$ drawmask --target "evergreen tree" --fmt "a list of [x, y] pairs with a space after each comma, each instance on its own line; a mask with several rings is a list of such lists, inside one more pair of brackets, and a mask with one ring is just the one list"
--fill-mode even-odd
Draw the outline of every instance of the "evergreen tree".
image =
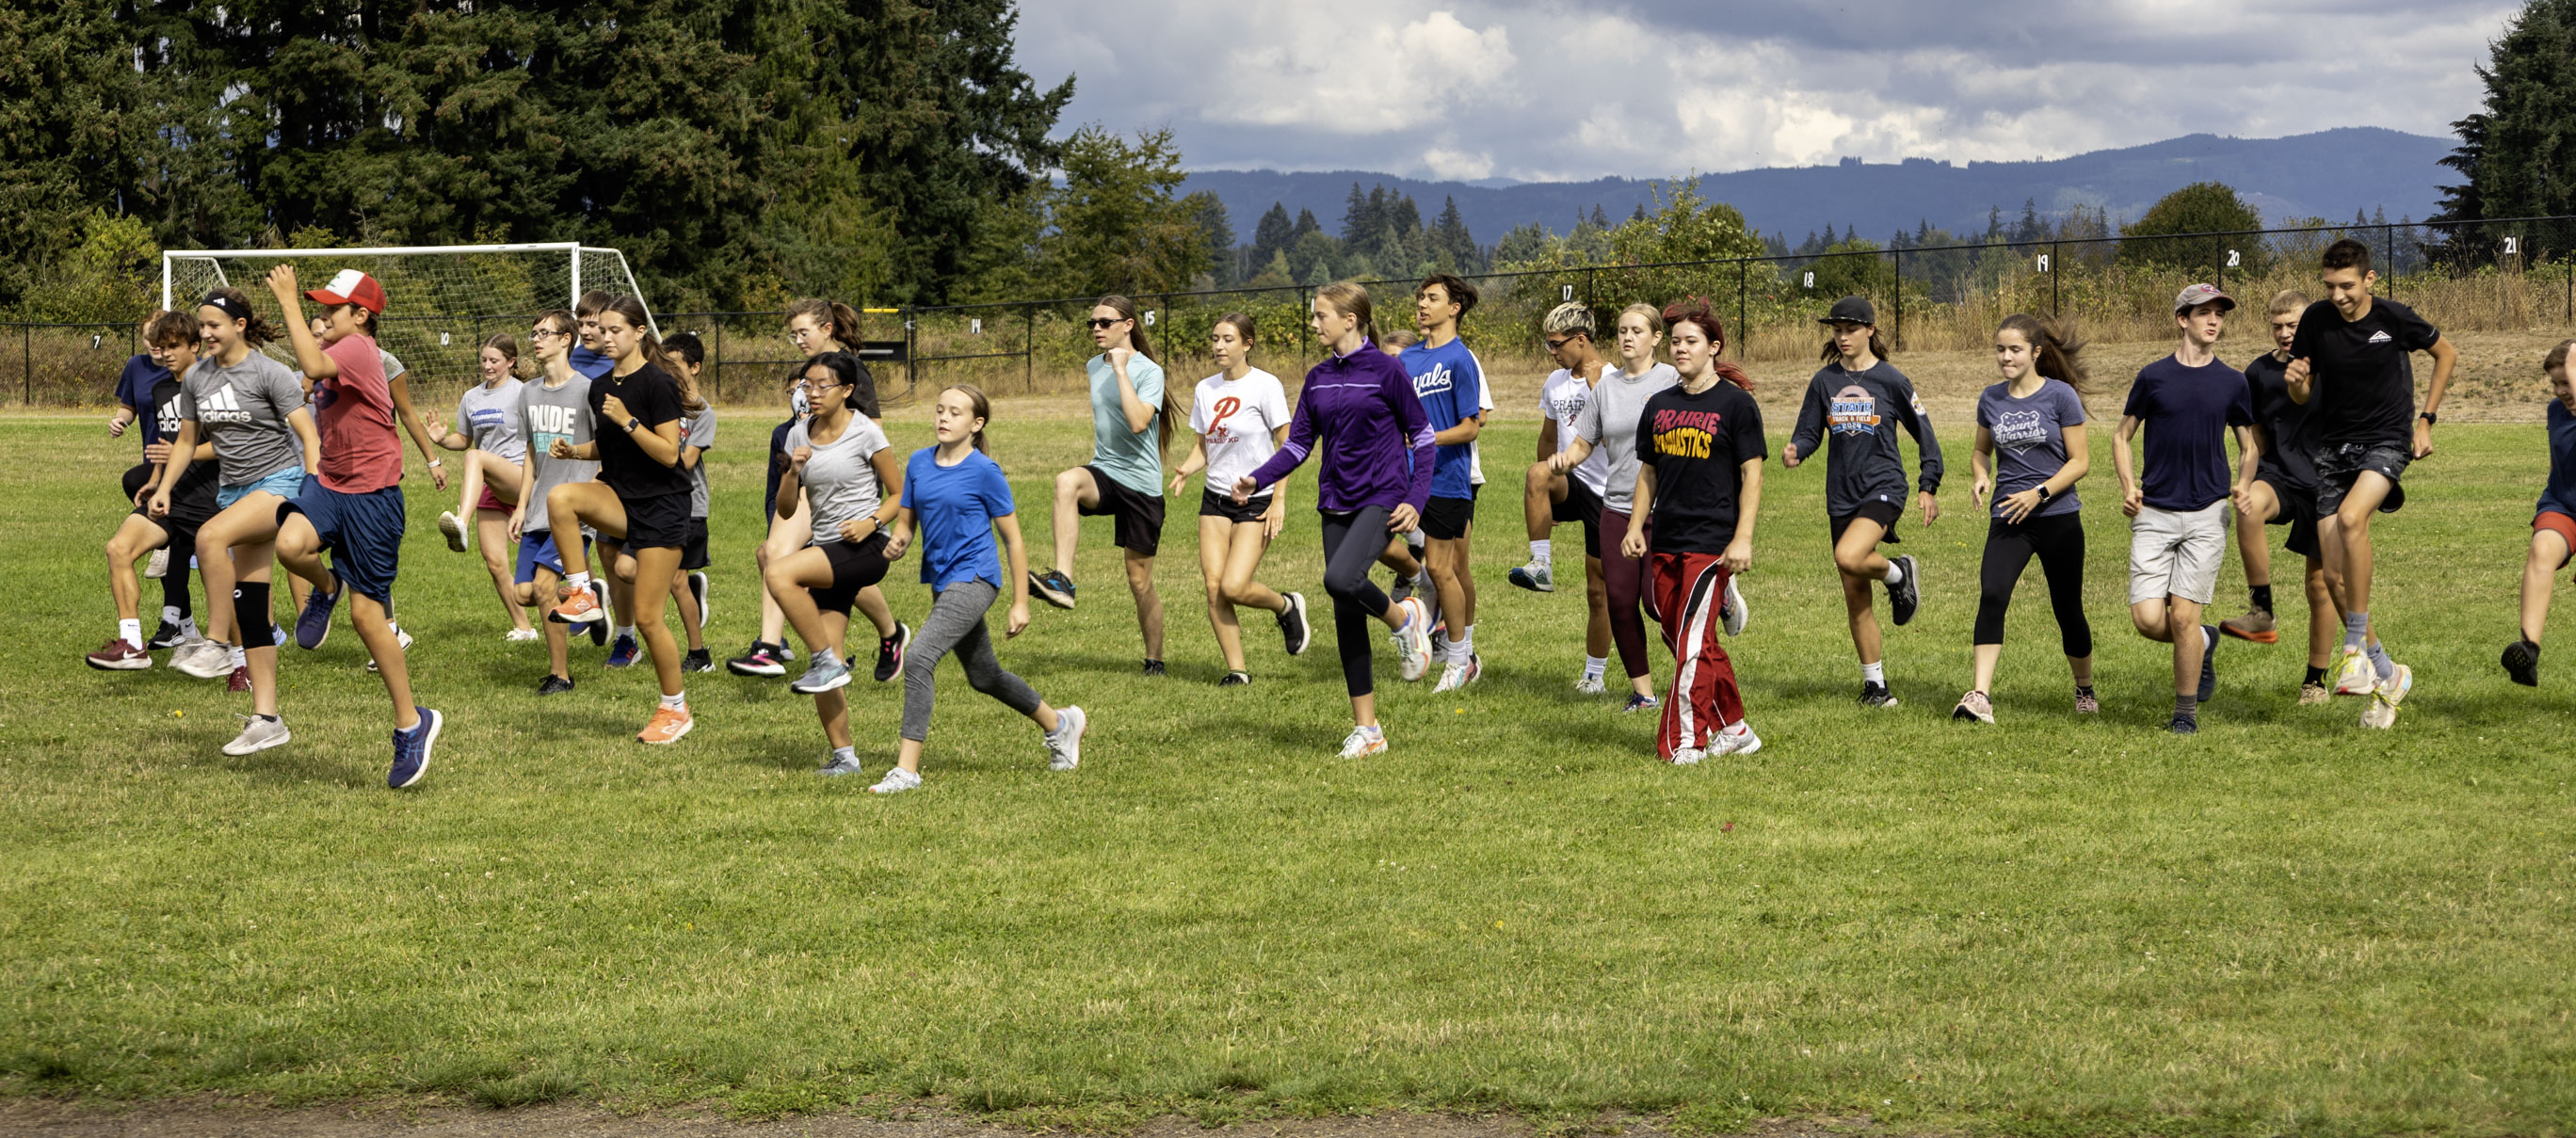
[[1186, 196], [1180, 204], [1200, 236], [1208, 265], [1218, 287], [1232, 286], [1237, 278], [1235, 238], [1224, 203], [1213, 192], [1202, 191]]
[[2490, 62], [2476, 70], [2486, 89], [2482, 110], [2453, 124], [2463, 143], [2443, 162], [2465, 178], [2461, 185], [2444, 188], [2444, 211], [2432, 220], [2463, 221], [2576, 213], [2576, 0], [2530, 0], [2493, 43]]
[[1046, 193], [1048, 230], [1039, 241], [1035, 284], [1048, 296], [1088, 296], [1119, 292], [1132, 295], [1183, 290], [1207, 264], [1207, 243], [1196, 206], [1173, 193], [1186, 177], [1168, 127], [1140, 134], [1134, 144], [1095, 126], [1077, 130], [1063, 146], [1063, 184]]
[[1385, 194], [1382, 186], [1365, 194], [1356, 180], [1351, 186], [1340, 228], [1340, 239], [1346, 247], [1365, 250], [1381, 226]]
[[1432, 228], [1430, 246], [1433, 259], [1448, 271], [1468, 273], [1481, 272], [1485, 267], [1481, 260], [1478, 248], [1452, 195], [1445, 198], [1443, 210]]
[[1292, 245], [1301, 240], [1308, 234], [1320, 232], [1322, 227], [1310, 208], [1301, 208], [1291, 231], [1290, 240]]
[[1266, 269], [1274, 257], [1286, 249], [1295, 236], [1294, 225], [1281, 203], [1276, 203], [1260, 217], [1256, 227], [1254, 239], [1247, 260], [1253, 265]]

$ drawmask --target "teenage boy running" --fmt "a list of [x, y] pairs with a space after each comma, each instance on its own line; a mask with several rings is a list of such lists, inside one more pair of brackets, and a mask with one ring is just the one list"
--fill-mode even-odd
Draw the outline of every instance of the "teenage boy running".
[[1540, 404], [1543, 414], [1535, 461], [1525, 475], [1524, 512], [1532, 560], [1507, 574], [1512, 585], [1538, 592], [1553, 592], [1552, 531], [1559, 522], [1579, 523], [1583, 531], [1587, 617], [1585, 633], [1586, 660], [1578, 691], [1601, 693], [1612, 641], [1607, 587], [1601, 549], [1601, 517], [1608, 488], [1609, 453], [1597, 450], [1561, 473], [1550, 462], [1576, 442], [1578, 421], [1608, 367], [1595, 345], [1595, 318], [1588, 306], [1569, 301], [1548, 312], [1542, 327], [1542, 341], [1558, 368], [1542, 385]]
[[[2374, 512], [2393, 512], [2403, 505], [2402, 475], [2409, 464], [2432, 454], [2431, 434], [2458, 355], [2442, 334], [2408, 307], [2370, 295], [2376, 279], [2367, 245], [2347, 238], [2330, 245], [2322, 256], [2320, 280], [2328, 295], [2303, 313], [2284, 378], [2293, 401], [2311, 405], [2322, 548], [2328, 570], [2340, 584], [2345, 607], [2344, 652], [2335, 674], [2337, 688], [2367, 668], [2377, 679], [2372, 704], [2362, 715], [2362, 726], [2383, 729], [2394, 724], [2399, 704], [2412, 690], [2412, 669], [2393, 663], [2384, 650], [2367, 655], [2374, 558], [2369, 525]], [[2433, 357], [2434, 369], [2422, 413], [2416, 416], [2407, 354], [2420, 349]]]
[[2546, 413], [2550, 458], [2548, 478], [2537, 505], [2521, 591], [2520, 639], [2505, 649], [2501, 661], [2510, 678], [2519, 685], [2536, 686], [2540, 642], [2552, 596], [2555, 572], [2567, 565], [2576, 546], [2576, 384], [2571, 384], [2568, 360], [2576, 339], [2556, 344], [2542, 361], [2553, 394]]
[[1421, 521], [1427, 540], [1426, 563], [1439, 608], [1453, 634], [1447, 641], [1448, 658], [1434, 692], [1453, 691], [1474, 682], [1481, 673], [1473, 642], [1475, 616], [1469, 545], [1477, 489], [1472, 473], [1474, 444], [1484, 419], [1479, 408], [1483, 379], [1477, 358], [1458, 337], [1459, 322], [1478, 302], [1477, 290], [1459, 277], [1443, 273], [1425, 277], [1415, 294], [1417, 324], [1424, 338], [1399, 356], [1428, 417], [1436, 446], [1431, 496]]
[[[2251, 398], [2244, 375], [2219, 361], [2213, 351], [2234, 301], [2210, 284], [2192, 284], [2181, 291], [2174, 304], [2181, 339], [2175, 353], [2142, 369], [2134, 382], [2114, 442], [2114, 459], [2123, 494], [2123, 512], [2133, 518], [2130, 601], [2134, 625], [2146, 639], [2173, 644], [2175, 707], [2168, 729], [2177, 735], [2197, 732], [2197, 707], [2214, 696], [2216, 628], [2200, 623], [2204, 607], [2212, 600], [2226, 542], [2226, 507], [2231, 499], [2244, 510], [2262, 449], [2254, 434]], [[2224, 440], [2233, 427], [2242, 456], [2241, 470], [2231, 489]], [[2145, 479], [2139, 478], [2130, 440], [2149, 422]]]

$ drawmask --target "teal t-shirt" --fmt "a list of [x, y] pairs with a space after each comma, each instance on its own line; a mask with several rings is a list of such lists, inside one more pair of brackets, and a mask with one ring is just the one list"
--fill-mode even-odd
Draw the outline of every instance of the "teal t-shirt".
[[1154, 498], [1162, 495], [1162, 457], [1158, 442], [1165, 377], [1160, 366], [1140, 355], [1130, 355], [1126, 371], [1139, 399], [1155, 411], [1144, 431], [1131, 431], [1118, 389], [1118, 379], [1104, 355], [1093, 357], [1087, 364], [1095, 431], [1095, 455], [1091, 464], [1133, 492]]

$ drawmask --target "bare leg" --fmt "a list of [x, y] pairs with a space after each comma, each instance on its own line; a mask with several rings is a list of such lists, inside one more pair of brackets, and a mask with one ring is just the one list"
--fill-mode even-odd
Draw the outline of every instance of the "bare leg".
[[670, 584], [669, 594], [682, 622], [688, 646], [691, 651], [703, 650], [705, 646], [701, 626], [702, 618], [694, 594], [687, 586], [687, 572], [683, 571], [677, 574]]
[[[854, 746], [853, 738], [848, 722], [846, 689], [834, 689], [815, 696], [817, 714], [827, 738], [827, 745], [834, 750]], [[849, 620], [845, 613], [824, 613], [822, 617], [824, 639], [832, 646], [829, 651], [842, 652]]]
[[[139, 619], [141, 587], [134, 566], [136, 559], [164, 545], [168, 539], [168, 532], [150, 518], [128, 513], [105, 546], [112, 597], [119, 620]], [[215, 598], [209, 596], [209, 603], [213, 605]]]
[[[543, 632], [547, 647], [550, 675], [570, 680], [568, 659], [569, 639], [569, 625], [543, 620], [539, 625]], [[556, 594], [556, 587], [562, 579], [551, 569], [539, 564], [534, 570], [531, 582], [515, 586], [520, 604], [538, 607], [549, 604]]]
[[508, 515], [496, 511], [482, 510], [476, 513], [477, 536], [484, 564], [514, 629], [525, 630], [531, 627], [527, 611], [517, 600], [518, 588], [514, 579], [515, 545], [507, 540]]
[[854, 609], [868, 620], [880, 639], [894, 635], [897, 625], [885, 596], [879, 586], [871, 585], [859, 591], [854, 601]]
[[792, 513], [783, 517], [772, 514], [768, 534], [756, 554], [756, 565], [762, 574], [760, 642], [770, 644], [784, 644], [786, 616], [766, 587], [767, 566], [774, 560], [784, 558], [807, 546], [811, 536], [811, 515], [800, 495]]
[[1993, 644], [1977, 644], [1973, 646], [1973, 674], [1971, 691], [1990, 693], [2002, 648], [2001, 643]]
[[2541, 643], [2553, 591], [2555, 572], [2568, 563], [2571, 551], [2565, 539], [2555, 531], [2539, 530], [2534, 533], [2527, 558], [2520, 595], [2520, 623], [2522, 639], [2536, 645]]
[[350, 617], [359, 636], [378, 666], [378, 672], [392, 703], [394, 728], [407, 731], [419, 724], [419, 718], [408, 677], [407, 661], [383, 604], [363, 595], [351, 597]]
[[1096, 508], [1100, 500], [1100, 491], [1088, 468], [1076, 467], [1059, 473], [1056, 480], [1053, 504], [1053, 568], [1070, 577], [1075, 556], [1081, 509]]
[[2202, 630], [2203, 607], [2197, 602], [2176, 595], [2131, 605], [2134, 626], [2146, 639], [2174, 645], [2173, 665], [2176, 695], [2197, 694], [2205, 645]]
[[1885, 531], [1878, 523], [1866, 518], [1852, 519], [1833, 551], [1846, 605], [1850, 634], [1862, 665], [1880, 663], [1883, 657], [1883, 640], [1874, 613], [1871, 586], [1886, 577], [1891, 562], [1877, 549]]
[[1153, 557], [1125, 551], [1124, 564], [1127, 580], [1136, 603], [1146, 659], [1162, 661], [1164, 646], [1164, 612], [1153, 578]]
[[2236, 536], [2248, 588], [2266, 588], [2271, 582], [2267, 525], [2278, 512], [2279, 504], [2268, 483], [2258, 481], [2252, 486], [2250, 507], [2235, 512]]
[[2311, 617], [2308, 638], [2308, 667], [2321, 668], [2328, 666], [2342, 633], [2343, 612], [2335, 597], [2322, 561], [2313, 557], [2305, 559], [2305, 588]]
[[1547, 463], [1541, 462], [1530, 465], [1525, 477], [1524, 509], [1526, 533], [1530, 541], [1549, 540], [1554, 525], [1553, 504], [1562, 501], [1568, 492], [1565, 476], [1551, 473]]
[[1225, 581], [1234, 526], [1227, 518], [1202, 516], [1199, 521], [1199, 552], [1208, 616], [1227, 668], [1231, 671], [1246, 671], [1246, 660], [1239, 623], [1233, 602], [1226, 596]]
[[[634, 610], [631, 617], [651, 655], [662, 695], [669, 697], [683, 695], [680, 651], [663, 615], [665, 593], [660, 588], [633, 589]], [[675, 572], [682, 551], [671, 546], [634, 550], [631, 555], [620, 559], [634, 563], [633, 574], [637, 580], [668, 581]]]

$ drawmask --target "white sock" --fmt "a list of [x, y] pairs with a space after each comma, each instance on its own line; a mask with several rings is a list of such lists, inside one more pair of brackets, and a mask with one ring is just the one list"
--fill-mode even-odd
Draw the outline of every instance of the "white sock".
[[835, 762], [856, 762], [854, 746], [836, 747], [831, 752]]
[[1529, 542], [1530, 553], [1534, 563], [1542, 565], [1552, 565], [1552, 542], [1548, 539], [1540, 539]]
[[183, 638], [199, 638], [202, 634], [193, 617], [181, 617], [176, 621]]
[[140, 618], [136, 619], [120, 619], [118, 623], [118, 638], [137, 648], [142, 647], [143, 643]]
[[174, 605], [164, 605], [161, 609], [160, 617], [162, 622], [166, 624], [177, 624], [183, 619]]
[[636, 634], [636, 627], [632, 625], [619, 626], [616, 630], [616, 635], [626, 637], [634, 637]]
[[660, 696], [662, 707], [678, 710], [684, 710], [686, 706], [685, 693]]
[[1453, 641], [1453, 659], [1460, 663], [1467, 663], [1474, 654], [1474, 627], [1471, 623], [1464, 630], [1463, 638]]
[[1583, 677], [1587, 680], [1601, 680], [1605, 675], [1608, 662], [1607, 658], [1586, 656]]
[[1903, 579], [1903, 571], [1900, 563], [1892, 559], [1889, 561], [1887, 574], [1883, 579], [1886, 584], [1892, 587], [1901, 583]]
[[565, 579], [566, 584], [575, 590], [588, 588], [591, 581], [591, 574], [585, 571], [570, 574]]
[[1883, 661], [1878, 662], [1862, 663], [1861, 668], [1865, 683], [1876, 684], [1884, 686]]
[[229, 647], [229, 657], [231, 665], [236, 668], [246, 667], [246, 648], [242, 645], [236, 644]]

